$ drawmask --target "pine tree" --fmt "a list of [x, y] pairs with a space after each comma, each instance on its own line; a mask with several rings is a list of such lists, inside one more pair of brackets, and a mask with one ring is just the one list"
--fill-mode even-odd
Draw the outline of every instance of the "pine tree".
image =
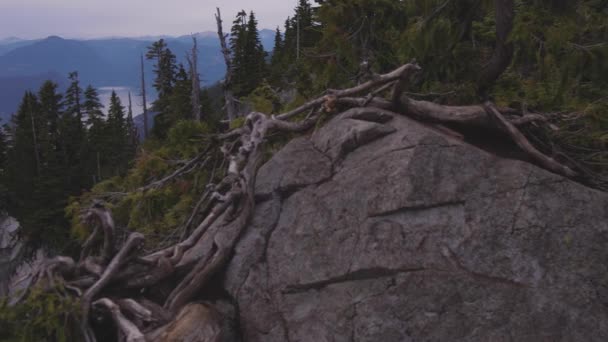
[[253, 91], [260, 83], [266, 75], [266, 53], [261, 42], [257, 26], [257, 20], [253, 11], [250, 11], [247, 27], [247, 31], [245, 48], [246, 58], [246, 65], [248, 73], [246, 85], [248, 92]]
[[274, 42], [274, 46], [272, 52], [271, 65], [278, 65], [280, 62], [282, 55], [284, 47], [283, 36], [279, 28], [280, 27], [277, 27], [275, 33]]
[[86, 118], [86, 122], [89, 127], [95, 123], [103, 119], [104, 114], [102, 113], [103, 106], [99, 98], [97, 90], [89, 84], [84, 92], [84, 102], [82, 106], [83, 111]]
[[269, 82], [273, 85], [278, 86], [282, 86], [282, 81], [284, 73], [283, 62], [284, 47], [284, 43], [283, 36], [278, 26], [276, 29], [274, 41], [274, 46], [272, 51], [272, 55], [269, 68]]
[[84, 93], [84, 97], [83, 110], [87, 118], [88, 133], [87, 135], [89, 148], [87, 157], [88, 163], [88, 174], [92, 175], [95, 183], [103, 180], [102, 171], [102, 167], [101, 163], [105, 162], [105, 158], [108, 148], [105, 144], [106, 125], [103, 110], [103, 106], [99, 98], [97, 90], [89, 84]]
[[[5, 177], [10, 198], [9, 205], [9, 212], [17, 218], [22, 226], [24, 236], [29, 244], [36, 246], [43, 244], [54, 247], [60, 247], [66, 234], [66, 224], [63, 211], [67, 198], [71, 193], [65, 189], [65, 183], [63, 182], [61, 164], [55, 158], [54, 148], [49, 144], [50, 139], [45, 138], [49, 133], [49, 125], [43, 112], [41, 104], [33, 93], [27, 91], [17, 112], [13, 119], [12, 146], [8, 154], [8, 160]], [[58, 107], [59, 101], [46, 103], [45, 108]], [[52, 88], [47, 85], [40, 90], [46, 94]]]
[[234, 81], [233, 83], [235, 95], [240, 96], [245, 96], [252, 92], [260, 83], [266, 75], [266, 64], [265, 60], [266, 54], [261, 43], [257, 26], [257, 21], [253, 12], [250, 12], [248, 19], [246, 12], [240, 11], [233, 23], [231, 38], [231, 47], [234, 69]]
[[156, 75], [154, 82], [154, 86], [159, 96], [153, 105], [153, 109], [159, 112], [154, 119], [155, 126], [153, 131], [158, 138], [165, 138], [167, 129], [171, 126], [171, 111], [170, 107], [171, 97], [176, 80], [176, 60], [175, 56], [167, 46], [164, 40], [160, 39], [159, 41], [153, 43], [148, 49], [145, 57], [149, 60], [155, 60], [154, 71]]
[[247, 59], [245, 48], [247, 37], [247, 13], [242, 9], [237, 15], [233, 23], [230, 36], [230, 47], [233, 71], [234, 73], [234, 79], [232, 83], [233, 89], [236, 96], [242, 96], [245, 92], [245, 85], [244, 76], [247, 72], [246, 57]]
[[82, 122], [82, 116], [81, 99], [82, 89], [80, 88], [78, 72], [71, 72], [68, 77], [71, 82], [66, 92], [64, 105], [66, 113], [67, 114], [76, 118]]
[[39, 136], [39, 147], [43, 168], [41, 176], [41, 181], [45, 182], [47, 191], [50, 198], [56, 199], [61, 203], [61, 198], [65, 196], [62, 178], [65, 171], [61, 156], [61, 148], [59, 126], [59, 122], [62, 109], [61, 101], [63, 96], [57, 92], [58, 85], [50, 81], [46, 81], [42, 86], [38, 92], [39, 104], [39, 115], [41, 123], [38, 128]]
[[78, 193], [87, 188], [92, 182], [85, 172], [81, 172], [86, 169], [87, 161], [85, 156], [87, 155], [86, 131], [83, 122], [81, 99], [82, 90], [79, 86], [78, 72], [73, 72], [68, 75], [71, 83], [65, 93], [63, 105], [65, 109], [60, 118], [58, 140], [61, 145], [61, 152], [65, 178], [65, 182], [70, 193]]
[[125, 109], [115, 91], [112, 90], [106, 125], [105, 146], [107, 146], [107, 153], [103, 159], [108, 169], [109, 175], [116, 176], [125, 171], [129, 161], [128, 149], [129, 141], [124, 109]]
[[133, 157], [135, 154], [135, 150], [138, 144], [139, 138], [136, 125], [135, 124], [133, 116], [132, 103], [131, 94], [129, 91], [128, 96], [128, 101], [129, 99], [126, 124], [128, 137], [128, 141], [131, 150], [130, 157]]
[[156, 77], [154, 81], [154, 86], [158, 93], [158, 98], [157, 103], [155, 106], [158, 111], [164, 109], [164, 100], [170, 96], [175, 81], [176, 61], [175, 63], [176, 57], [175, 56], [168, 47], [163, 38], [153, 44], [147, 48], [146, 59], [155, 61], [154, 70]]
[[191, 104], [192, 82], [183, 65], [180, 64], [176, 76], [174, 91], [171, 97], [170, 103], [171, 113], [171, 122], [175, 123], [177, 121], [186, 119], [189, 120], [195, 119], [192, 115]]
[[39, 94], [42, 114], [45, 118], [48, 125], [48, 133], [54, 136], [53, 143], [57, 144], [57, 138], [61, 113], [63, 109], [62, 104], [62, 94], [58, 92], [58, 85], [51, 81], [46, 81], [40, 89]]
[[316, 42], [316, 33], [313, 27], [313, 14], [311, 5], [308, 0], [299, 0], [298, 6], [296, 7], [294, 19], [296, 30], [299, 28], [298, 32], [296, 32], [297, 37], [296, 37], [299, 42], [299, 46], [300, 50], [314, 46]]

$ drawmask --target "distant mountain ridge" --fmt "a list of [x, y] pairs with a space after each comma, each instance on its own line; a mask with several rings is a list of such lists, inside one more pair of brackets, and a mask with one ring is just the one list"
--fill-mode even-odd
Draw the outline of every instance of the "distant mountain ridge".
[[[83, 88], [90, 83], [95, 87], [114, 87], [123, 86], [140, 89], [139, 61], [141, 54], [145, 54], [146, 48], [153, 42], [161, 38], [161, 36], [140, 37], [124, 37], [89, 39], [66, 39], [56, 36], [50, 36], [44, 39], [24, 40], [15, 37], [0, 39], [0, 89], [8, 92], [0, 95], [0, 118], [4, 123], [17, 108], [23, 94], [27, 89], [36, 91], [47, 77], [65, 86], [68, 72], [78, 71]], [[216, 32], [196, 32], [199, 52], [199, 69], [203, 85], [211, 85], [222, 78], [225, 72], [225, 65], [221, 54], [219, 41]], [[162, 37], [176, 56], [178, 62], [186, 65], [185, 56], [192, 46], [192, 35], [185, 35], [176, 37]], [[275, 31], [265, 29], [260, 31], [260, 38], [266, 50], [272, 50]], [[148, 91], [153, 94], [151, 87], [153, 77], [152, 62], [146, 61], [146, 78]]]

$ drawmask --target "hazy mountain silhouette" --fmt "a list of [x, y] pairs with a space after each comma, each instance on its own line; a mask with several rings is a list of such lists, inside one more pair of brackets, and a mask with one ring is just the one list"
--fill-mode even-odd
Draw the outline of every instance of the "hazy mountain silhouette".
[[[5, 119], [16, 110], [25, 90], [37, 90], [45, 79], [49, 78], [62, 84], [67, 84], [67, 74], [72, 71], [78, 71], [83, 87], [91, 83], [94, 87], [115, 86], [124, 86], [136, 89], [140, 88], [139, 62], [140, 56], [155, 39], [148, 39], [156, 37], [122, 38], [110, 38], [86, 40], [64, 39], [55, 35], [41, 40], [23, 40], [12, 38], [0, 40], [0, 105], [0, 117]], [[225, 72], [225, 65], [220, 50], [219, 41], [215, 32], [196, 33], [199, 52], [199, 69], [203, 85], [210, 85], [221, 79]], [[192, 46], [192, 39], [190, 35], [164, 38], [177, 58], [177, 62], [186, 65], [185, 56]], [[260, 37], [266, 49], [271, 50], [273, 46], [274, 30], [260, 30]], [[151, 87], [153, 76], [152, 61], [146, 61], [146, 73], [147, 87]], [[153, 97], [152, 89], [148, 90]]]

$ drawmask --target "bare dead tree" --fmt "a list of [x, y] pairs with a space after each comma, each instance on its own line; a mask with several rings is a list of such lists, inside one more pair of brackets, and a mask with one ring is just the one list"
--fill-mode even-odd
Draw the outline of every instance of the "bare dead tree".
[[143, 110], [144, 132], [144, 139], [147, 139], [148, 135], [148, 118], [147, 105], [145, 79], [144, 64], [144, 60], [143, 53], [140, 57], [141, 86], [143, 106]]
[[219, 8], [216, 8], [217, 12], [215, 15], [217, 26], [217, 31], [221, 46], [221, 50], [223, 55], [226, 66], [226, 74], [222, 83], [222, 87], [224, 92], [225, 108], [227, 115], [227, 119], [232, 122], [236, 117], [236, 105], [234, 95], [232, 91], [232, 85], [233, 69], [231, 57], [231, 53], [226, 42], [227, 34], [226, 36], [223, 32], [221, 14]]
[[202, 120], [202, 116], [200, 104], [200, 80], [198, 70], [198, 53], [197, 40], [195, 35], [192, 35], [193, 45], [190, 54], [187, 55], [187, 61], [189, 65], [189, 71], [192, 84], [191, 102], [192, 108], [192, 116], [195, 120], [200, 121]]

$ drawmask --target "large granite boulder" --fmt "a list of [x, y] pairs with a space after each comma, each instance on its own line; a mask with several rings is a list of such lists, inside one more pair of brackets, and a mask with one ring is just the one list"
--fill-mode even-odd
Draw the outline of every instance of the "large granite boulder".
[[353, 116], [341, 115], [310, 136], [293, 140], [260, 169], [256, 190], [258, 202], [254, 219], [239, 243], [224, 278], [224, 287], [238, 305], [239, 324], [243, 341], [604, 341], [608, 340], [608, 194], [585, 187], [522, 161], [501, 158], [404, 117], [380, 115]]

